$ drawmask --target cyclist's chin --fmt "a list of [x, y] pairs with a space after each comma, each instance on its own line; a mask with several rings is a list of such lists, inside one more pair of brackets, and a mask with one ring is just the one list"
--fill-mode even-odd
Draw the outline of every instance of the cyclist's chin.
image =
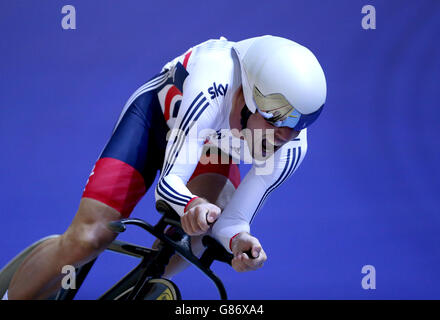
[[252, 154], [253, 159], [254, 159], [258, 161], [265, 161], [274, 153], [270, 154], [261, 154], [255, 152], [253, 153]]
[[259, 142], [253, 143], [247, 140], [247, 144], [251, 155], [253, 159], [260, 161], [264, 161], [271, 157], [276, 151], [279, 148], [269, 144], [268, 144], [266, 139], [263, 139]]

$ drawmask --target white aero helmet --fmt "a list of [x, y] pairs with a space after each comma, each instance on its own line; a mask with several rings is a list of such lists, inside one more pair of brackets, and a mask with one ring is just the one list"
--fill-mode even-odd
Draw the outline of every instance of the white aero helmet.
[[254, 113], [256, 110], [268, 121], [279, 127], [286, 126], [299, 131], [310, 125], [321, 113], [326, 97], [326, 79], [321, 66], [312, 52], [307, 48], [287, 39], [274, 36], [267, 35], [236, 42], [233, 46], [240, 61], [243, 91], [246, 104], [249, 110]]

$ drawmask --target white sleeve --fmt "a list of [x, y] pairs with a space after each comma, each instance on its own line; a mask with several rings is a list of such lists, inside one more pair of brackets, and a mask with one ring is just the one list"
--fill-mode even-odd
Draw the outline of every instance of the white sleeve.
[[183, 96], [179, 113], [174, 127], [167, 136], [168, 140], [163, 167], [159, 181], [156, 187], [155, 193], [156, 201], [161, 199], [165, 201], [181, 216], [182, 216], [188, 203], [195, 197], [186, 186], [187, 182], [193, 173], [199, 161], [203, 147], [204, 141], [204, 130], [214, 130], [218, 116], [218, 109], [216, 105], [211, 103], [203, 92], [203, 88], [206, 87], [206, 77], [201, 76], [193, 77], [190, 76], [189, 81], [185, 83]]
[[277, 188], [292, 175], [293, 172], [298, 168], [306, 153], [307, 147], [307, 143], [305, 139], [300, 143], [293, 141], [287, 143], [275, 153], [273, 157], [266, 162], [272, 163], [273, 167], [271, 174], [261, 174], [262, 170], [254, 164], [241, 183], [235, 192], [231, 200], [228, 204], [219, 218], [213, 226], [212, 235], [223, 244], [226, 249], [230, 251], [230, 241], [233, 236], [241, 232], [250, 232], [250, 224], [257, 213], [271, 192]]

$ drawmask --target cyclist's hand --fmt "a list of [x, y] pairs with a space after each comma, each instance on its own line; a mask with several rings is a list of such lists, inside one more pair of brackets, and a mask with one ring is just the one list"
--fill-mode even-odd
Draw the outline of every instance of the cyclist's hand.
[[189, 208], [181, 218], [181, 222], [183, 230], [189, 235], [200, 235], [206, 233], [209, 229], [211, 224], [215, 222], [221, 213], [221, 209], [217, 206], [201, 198], [199, 198], [192, 201], [196, 203], [191, 203]]
[[[261, 245], [258, 239], [252, 236], [246, 232], [242, 232], [233, 238], [231, 245], [231, 249], [235, 257], [232, 260], [232, 267], [238, 272], [257, 270], [258, 268], [262, 267], [267, 258], [266, 254]], [[247, 251], [251, 250], [252, 258], [248, 256]]]

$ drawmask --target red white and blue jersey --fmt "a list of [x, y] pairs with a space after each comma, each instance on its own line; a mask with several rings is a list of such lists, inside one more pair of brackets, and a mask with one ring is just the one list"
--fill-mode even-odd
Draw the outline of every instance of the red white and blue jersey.
[[[237, 160], [250, 157], [249, 152], [243, 141], [229, 134], [229, 118], [234, 94], [241, 85], [240, 63], [233, 48], [234, 42], [222, 38], [207, 41], [190, 49], [164, 66], [160, 77], [156, 81], [157, 95], [166, 123], [171, 130], [168, 135], [165, 155], [161, 175], [155, 191], [156, 200], [162, 199], [172, 206], [182, 217], [189, 202], [197, 196], [189, 191], [186, 185], [197, 165], [206, 143], [215, 145]], [[213, 227], [212, 233], [228, 250], [231, 237], [242, 231], [250, 232], [250, 224], [269, 194], [285, 182], [300, 165], [307, 151], [307, 128], [300, 132], [297, 138], [279, 148], [271, 158], [273, 165], [270, 172], [262, 174], [264, 163], [254, 161], [253, 165], [236, 190], [232, 198]]]

